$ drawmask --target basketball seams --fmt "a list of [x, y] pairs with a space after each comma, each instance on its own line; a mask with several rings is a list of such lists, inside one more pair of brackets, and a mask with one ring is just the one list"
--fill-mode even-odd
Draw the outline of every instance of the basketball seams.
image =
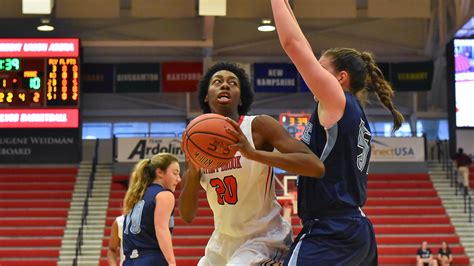
[[[208, 152], [202, 149], [198, 146], [195, 143], [191, 142], [195, 148], [205, 154], [215, 158], [216, 159], [225, 160], [229, 160], [233, 158], [235, 156], [229, 157], [220, 157], [216, 155], [208, 153]], [[191, 156], [190, 156], [191, 158], [193, 157]]]
[[[205, 114], [201, 116], [212, 116], [210, 117], [197, 117], [195, 122], [191, 121], [191, 122], [183, 133], [183, 149], [190, 161], [199, 166], [206, 169], [211, 169], [215, 167], [208, 164], [209, 168], [202, 165], [204, 159], [207, 164], [208, 160], [212, 160], [211, 164], [213, 165], [217, 164], [219, 168], [222, 163], [231, 160], [235, 154], [235, 150], [230, 152], [231, 156], [225, 158], [222, 153], [214, 152], [207, 149], [209, 144], [213, 144], [212, 139], [214, 137], [222, 142], [229, 142], [229, 145], [238, 142], [238, 139], [223, 129], [226, 125], [232, 129], [233, 125], [222, 116], [217, 114]], [[193, 138], [198, 138], [197, 140], [193, 140]], [[201, 123], [209, 123], [207, 125]], [[213, 128], [216, 131], [212, 132]], [[194, 133], [193, 130], [197, 130]]]

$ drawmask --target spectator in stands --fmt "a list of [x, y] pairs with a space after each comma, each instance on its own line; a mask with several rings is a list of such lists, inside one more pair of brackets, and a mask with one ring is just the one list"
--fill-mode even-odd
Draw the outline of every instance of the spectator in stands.
[[172, 244], [171, 233], [174, 226], [174, 219], [173, 214], [175, 203], [175, 198], [173, 193], [176, 187], [181, 180], [180, 173], [180, 168], [177, 157], [168, 153], [159, 153], [151, 158], [142, 160], [136, 164], [131, 176], [130, 184], [124, 199], [124, 212], [123, 249], [125, 257], [124, 265], [146, 266], [159, 265], [176, 265]]
[[[118, 262], [120, 263], [118, 265], [122, 265], [125, 258], [123, 252], [122, 240], [123, 230], [123, 226], [124, 216], [123, 215], [116, 217], [112, 225], [110, 234], [109, 247], [107, 251], [107, 257], [109, 266], [117, 266]], [[119, 261], [117, 261], [117, 258], [119, 258]], [[120, 254], [120, 256], [117, 255]]]
[[420, 248], [418, 249], [417, 254], [417, 266], [437, 266], [438, 264], [436, 259], [434, 259], [432, 254], [431, 249], [428, 248], [428, 244], [427, 241], [423, 241]]
[[442, 247], [439, 249], [438, 254], [438, 258], [440, 265], [441, 266], [450, 266], [453, 259], [452, 253], [446, 241], [443, 241], [442, 243]]
[[[458, 183], [459, 182], [463, 183], [464, 187], [469, 188], [469, 168], [472, 162], [470, 156], [466, 155], [461, 147], [460, 149], [459, 147], [458, 152], [455, 156], [455, 162], [458, 172]], [[461, 177], [463, 179], [459, 180]]]

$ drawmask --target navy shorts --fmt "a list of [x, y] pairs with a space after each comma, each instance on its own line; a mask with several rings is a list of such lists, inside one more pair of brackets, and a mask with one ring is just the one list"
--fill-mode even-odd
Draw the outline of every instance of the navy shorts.
[[372, 224], [369, 219], [361, 215], [355, 216], [319, 219], [307, 222], [293, 244], [284, 264], [292, 266], [314, 265], [323, 266], [348, 265], [352, 266], [361, 265], [365, 266], [372, 265], [378, 265], [378, 256], [375, 236]]
[[143, 254], [143, 251], [142, 253], [139, 257], [135, 258], [129, 258], [128, 255], [122, 265], [123, 266], [167, 266], [168, 264], [165, 258], [164, 258], [163, 254], [154, 252], [155, 253], [149, 253]]

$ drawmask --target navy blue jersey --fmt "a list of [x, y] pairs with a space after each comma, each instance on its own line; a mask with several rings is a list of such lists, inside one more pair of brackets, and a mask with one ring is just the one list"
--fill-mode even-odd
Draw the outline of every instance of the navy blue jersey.
[[325, 175], [320, 179], [302, 176], [298, 177], [298, 213], [303, 222], [327, 216], [332, 212], [361, 207], [365, 204], [367, 196], [367, 173], [371, 150], [370, 142], [371, 138], [370, 128], [364, 112], [357, 99], [353, 94], [345, 92], [346, 104], [343, 116], [332, 128], [326, 129], [320, 124], [317, 110], [317, 106], [303, 133], [302, 140], [323, 162], [325, 166]]
[[[152, 183], [146, 190], [143, 197], [125, 217], [123, 232], [123, 245], [124, 253], [127, 257], [131, 254], [133, 250], [137, 250], [139, 254], [142, 252], [151, 252], [155, 251], [161, 253], [156, 235], [154, 223], [154, 214], [156, 203], [155, 198], [157, 194], [163, 191], [168, 191], [158, 184]], [[172, 231], [174, 224], [174, 220], [173, 213], [171, 213], [170, 220], [170, 231]]]

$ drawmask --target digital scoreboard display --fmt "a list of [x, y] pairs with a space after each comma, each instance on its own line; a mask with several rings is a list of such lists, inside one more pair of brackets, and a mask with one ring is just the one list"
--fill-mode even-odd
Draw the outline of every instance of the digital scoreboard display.
[[279, 117], [279, 121], [282, 126], [289, 132], [291, 136], [299, 140], [300, 140], [304, 132], [305, 127], [308, 122], [309, 122], [311, 115], [312, 114], [302, 112], [300, 113], [295, 113], [288, 112], [284, 113], [280, 113]]
[[41, 127], [45, 128], [58, 127], [63, 128], [78, 127], [80, 95], [80, 78], [79, 39], [0, 39], [0, 128], [16, 128]]

